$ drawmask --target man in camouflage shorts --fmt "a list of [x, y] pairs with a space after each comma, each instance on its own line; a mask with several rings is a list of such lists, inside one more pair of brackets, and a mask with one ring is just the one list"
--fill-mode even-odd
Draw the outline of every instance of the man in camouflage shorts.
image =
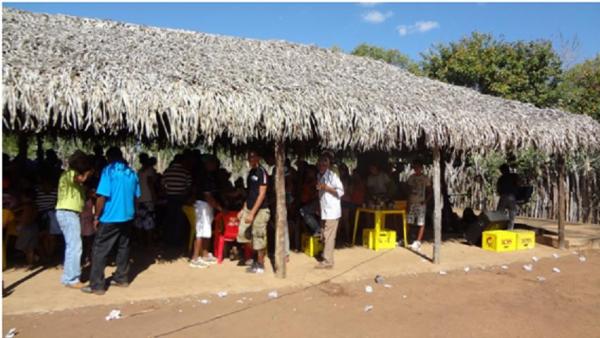
[[266, 197], [268, 181], [267, 171], [260, 165], [260, 157], [256, 151], [248, 151], [248, 162], [251, 168], [246, 181], [248, 192], [247, 198], [243, 208], [238, 215], [240, 222], [238, 235], [237, 239], [238, 243], [252, 243], [252, 248], [257, 254], [257, 260], [248, 268], [247, 272], [260, 274], [264, 272], [264, 261], [267, 245], [267, 224], [270, 217], [270, 213]]

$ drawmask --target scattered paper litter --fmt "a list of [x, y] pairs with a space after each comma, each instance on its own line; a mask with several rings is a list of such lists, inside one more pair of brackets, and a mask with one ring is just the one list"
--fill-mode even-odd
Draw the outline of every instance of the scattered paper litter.
[[402, 298], [405, 299], [407, 298], [407, 295], [402, 295]]
[[375, 279], [373, 280], [378, 284], [380, 284], [384, 282], [384, 277], [383, 277], [380, 275], [376, 275]]
[[423, 262], [427, 262], [427, 260], [423, 258], [421, 258], [422, 263]]
[[218, 297], [223, 298], [227, 296], [228, 295], [227, 291], [219, 291], [217, 294]]
[[468, 266], [464, 268], [465, 273], [466, 272], [469, 272], [470, 271], [470, 267]]
[[17, 332], [16, 328], [12, 328], [6, 333], [5, 338], [13, 338], [17, 333]]
[[109, 314], [109, 315], [105, 317], [106, 322], [107, 321], [120, 319], [121, 317], [121, 311], [116, 309], [113, 309]]
[[508, 270], [510, 268], [506, 265], [503, 265], [500, 267], [504, 270]]
[[576, 251], [572, 251], [573, 256], [574, 255], [578, 255], [578, 252]]
[[388, 284], [384, 284], [384, 286], [383, 284], [384, 288], [392, 288], [392, 285]]
[[201, 304], [209, 304], [210, 302], [210, 301], [206, 299], [203, 299], [199, 301]]
[[585, 262], [587, 260], [585, 256], [580, 256], [579, 259], [580, 262]]
[[533, 256], [532, 259], [534, 262], [538, 262], [539, 260], [539, 258], [535, 256]]
[[373, 309], [373, 305], [368, 305], [364, 307], [364, 312], [368, 312], [372, 310]]
[[553, 256], [556, 260], [557, 259], [560, 257], [557, 253], [553, 253], [552, 257]]
[[240, 299], [236, 301], [237, 303], [242, 304], [244, 303], [242, 299]]
[[547, 278], [540, 276], [538, 276], [536, 277], [539, 282], [544, 282], [546, 279]]
[[523, 269], [529, 272], [531, 272], [533, 270], [533, 266], [530, 264], [525, 264], [524, 266], [523, 264]]
[[552, 269], [554, 271], [552, 272], [559, 273], [561, 272], [559, 268], [555, 267]]
[[438, 272], [440, 273], [438, 274], [443, 275], [447, 275], [447, 272], [443, 270]]
[[368, 293], [372, 293], [373, 291], [373, 290], [372, 286], [368, 285], [366, 286], [365, 287], [365, 292]]
[[184, 311], [181, 309], [179, 309], [178, 312], [181, 313]]
[[278, 298], [278, 292], [276, 291], [272, 291], [268, 293], [268, 298], [273, 299]]

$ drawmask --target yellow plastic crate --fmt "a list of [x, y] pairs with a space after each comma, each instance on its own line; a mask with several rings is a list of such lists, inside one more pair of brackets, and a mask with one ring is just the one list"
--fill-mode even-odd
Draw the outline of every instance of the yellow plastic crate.
[[377, 240], [377, 248], [375, 248], [375, 230], [372, 228], [367, 228], [363, 230], [363, 246], [376, 251], [383, 249], [392, 249], [396, 247], [396, 231], [386, 230], [380, 231]]
[[526, 230], [522, 230], [518, 229], [520, 230], [513, 230], [513, 231], [516, 235], [516, 250], [533, 249], [535, 246], [536, 241], [535, 238], [535, 232], [533, 231]]
[[323, 251], [323, 244], [319, 236], [314, 236], [307, 234], [302, 234], [301, 242], [303, 252], [307, 255], [311, 257], [315, 257]]
[[499, 252], [505, 252], [512, 251], [516, 250], [517, 235], [513, 232], [504, 230], [494, 230], [490, 231], [484, 231], [482, 235], [482, 248], [485, 250]]

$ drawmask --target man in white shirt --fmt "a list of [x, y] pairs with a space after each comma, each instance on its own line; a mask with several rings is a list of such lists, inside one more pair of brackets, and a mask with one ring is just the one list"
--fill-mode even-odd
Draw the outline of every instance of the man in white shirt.
[[323, 229], [322, 234], [324, 243], [323, 260], [315, 267], [319, 269], [331, 269], [334, 263], [333, 256], [335, 245], [335, 240], [337, 229], [341, 215], [341, 198], [344, 193], [343, 185], [339, 177], [334, 172], [330, 170], [332, 158], [324, 154], [319, 159], [319, 171], [317, 189], [319, 191], [320, 211]]

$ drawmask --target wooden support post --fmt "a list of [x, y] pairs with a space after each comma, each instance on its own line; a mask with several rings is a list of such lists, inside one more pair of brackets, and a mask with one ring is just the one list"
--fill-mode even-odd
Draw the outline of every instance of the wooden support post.
[[558, 235], [559, 240], [558, 245], [560, 249], [565, 249], [565, 221], [566, 205], [565, 192], [565, 162], [564, 155], [560, 154], [557, 162], [559, 175], [558, 176]]
[[436, 265], [440, 263], [440, 252], [442, 232], [441, 230], [443, 201], [441, 194], [441, 178], [440, 163], [441, 159], [439, 146], [435, 146], [433, 149], [433, 182], [434, 204], [434, 242], [433, 261]]
[[287, 223], [287, 214], [285, 192], [285, 174], [284, 170], [285, 162], [285, 145], [283, 140], [278, 140], [275, 145], [275, 155], [276, 171], [275, 180], [276, 202], [276, 228], [275, 259], [276, 277], [281, 278], [286, 278], [286, 256], [285, 239]]

